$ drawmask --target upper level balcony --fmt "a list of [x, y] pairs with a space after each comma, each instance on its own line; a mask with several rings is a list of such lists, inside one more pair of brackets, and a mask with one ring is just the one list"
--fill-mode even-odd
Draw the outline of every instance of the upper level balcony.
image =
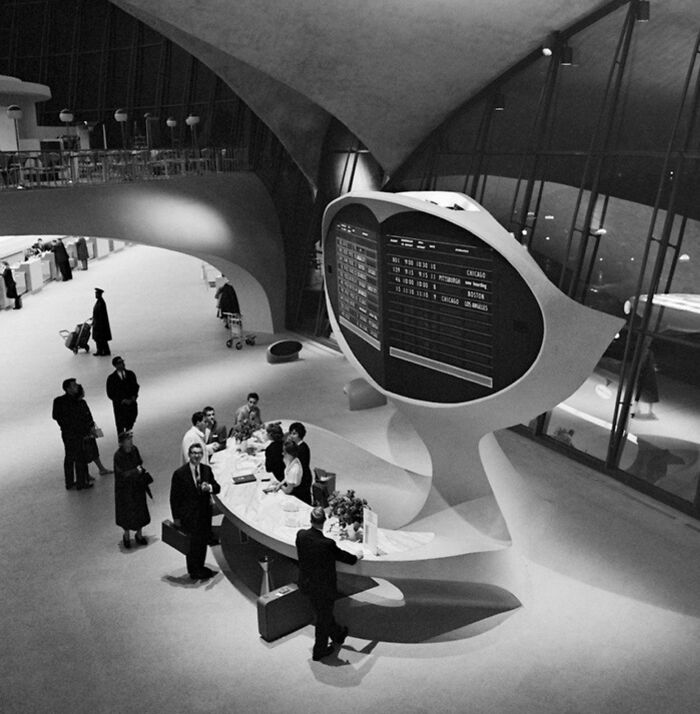
[[137, 181], [165, 180], [178, 176], [251, 170], [247, 148], [205, 148], [200, 151], [188, 149], [46, 151], [12, 151], [0, 152], [0, 191], [75, 186], [79, 184], [98, 184]]

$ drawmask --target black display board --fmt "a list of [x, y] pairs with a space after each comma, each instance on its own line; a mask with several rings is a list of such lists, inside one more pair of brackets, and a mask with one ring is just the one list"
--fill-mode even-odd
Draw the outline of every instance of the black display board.
[[515, 382], [534, 361], [542, 344], [543, 326], [541, 311], [525, 281], [497, 251], [469, 231], [433, 215], [412, 211], [396, 214], [380, 224], [368, 208], [358, 204], [344, 207], [335, 215], [324, 241], [324, 261], [329, 299], [345, 339], [360, 363], [381, 386], [396, 394], [429, 402], [456, 403], [485, 397]]

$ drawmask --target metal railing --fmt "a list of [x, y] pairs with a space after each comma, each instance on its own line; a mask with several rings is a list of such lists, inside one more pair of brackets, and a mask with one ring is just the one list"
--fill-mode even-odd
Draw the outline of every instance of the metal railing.
[[0, 190], [45, 188], [132, 181], [163, 180], [179, 176], [251, 170], [247, 148], [205, 148], [198, 152], [187, 150], [113, 150], [0, 152]]

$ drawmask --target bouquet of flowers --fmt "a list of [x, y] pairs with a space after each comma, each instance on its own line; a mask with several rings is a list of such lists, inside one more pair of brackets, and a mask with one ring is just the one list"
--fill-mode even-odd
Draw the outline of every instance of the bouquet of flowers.
[[340, 525], [353, 525], [356, 531], [363, 523], [363, 508], [370, 508], [366, 500], [356, 496], [354, 490], [348, 490], [345, 494], [335, 491], [329, 499], [328, 503], [332, 515], [337, 517]]
[[248, 420], [244, 419], [236, 424], [231, 431], [231, 435], [239, 442], [245, 441], [251, 438], [257, 429], [257, 427]]

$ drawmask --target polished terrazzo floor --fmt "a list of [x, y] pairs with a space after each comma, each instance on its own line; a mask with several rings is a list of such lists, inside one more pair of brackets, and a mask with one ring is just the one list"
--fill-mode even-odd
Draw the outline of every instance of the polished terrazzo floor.
[[[207, 563], [223, 571], [208, 583], [191, 584], [185, 577], [184, 559], [159, 541], [159, 520], [168, 517], [168, 477], [179, 462], [179, 443], [192, 411], [211, 402], [225, 423], [251, 388], [261, 392], [263, 417], [295, 417], [341, 433], [385, 458], [420, 470], [428, 465], [425, 451], [389, 406], [370, 412], [349, 412], [341, 386], [355, 375], [343, 356], [306, 342], [300, 362], [272, 367], [263, 359], [268, 336], [241, 352], [225, 349], [225, 332], [214, 316], [213, 291], [203, 282], [200, 262], [182, 255], [136, 245], [95, 263], [69, 283], [54, 283], [25, 301], [25, 309], [0, 313], [0, 569], [0, 672], [1, 712], [295, 712], [695, 712], [700, 691], [697, 670], [700, 645], [700, 524], [508, 431], [498, 439], [527, 482], [536, 504], [526, 558], [532, 593], [526, 605], [514, 611], [444, 622], [445, 607], [456, 607], [451, 592], [422, 594], [422, 607], [415, 610], [424, 637], [349, 638], [339, 655], [322, 664], [310, 661], [311, 627], [267, 645], [258, 637], [254, 599], [215, 547]], [[84, 384], [90, 406], [106, 437], [100, 443], [104, 462], [110, 461], [116, 435], [103, 383], [111, 367], [106, 360], [67, 351], [56, 332], [90, 315], [95, 285], [104, 288], [114, 334], [113, 352], [122, 354], [143, 384], [135, 439], [156, 481], [148, 547], [123, 551], [114, 521], [112, 477], [98, 477], [94, 490], [67, 493], [63, 487], [61, 440], [49, 411], [64, 377], [75, 376]], [[408, 635], [418, 628], [406, 617], [401, 626]], [[363, 616], [362, 631], [371, 631], [372, 621]]]

